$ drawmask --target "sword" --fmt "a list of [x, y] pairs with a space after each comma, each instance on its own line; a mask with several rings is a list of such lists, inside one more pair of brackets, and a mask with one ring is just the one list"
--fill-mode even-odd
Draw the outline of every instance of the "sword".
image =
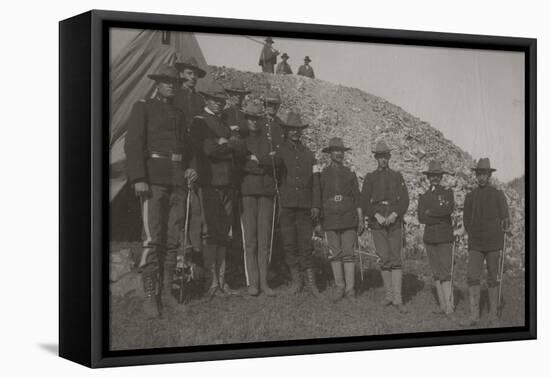
[[454, 289], [453, 285], [454, 279], [454, 264], [455, 258], [456, 246], [458, 239], [458, 235], [454, 238], [452, 247], [451, 266], [451, 276], [450, 283], [451, 289], [449, 301], [454, 310]]
[[500, 259], [499, 276], [500, 274], [499, 281], [499, 287], [497, 303], [497, 309], [501, 309], [501, 305], [502, 305], [501, 301], [502, 287], [503, 276], [504, 270], [504, 261], [506, 248], [506, 244], [507, 238], [506, 233], [504, 233], [503, 247], [501, 251]]
[[241, 205], [241, 210], [240, 221], [242, 238], [243, 248], [243, 256], [245, 273], [246, 285], [249, 286], [249, 279], [247, 266], [246, 245], [245, 234], [245, 230], [242, 215], [242, 203]]
[[178, 299], [179, 304], [183, 303], [184, 286], [185, 276], [183, 272], [184, 266], [184, 259], [185, 251], [188, 235], [189, 220], [190, 210], [190, 201], [191, 197], [190, 194], [191, 190], [191, 185], [189, 181], [187, 183], [187, 189], [186, 207], [185, 220], [183, 234], [183, 252], [181, 258], [182, 258], [182, 262], [180, 282], [179, 288]]

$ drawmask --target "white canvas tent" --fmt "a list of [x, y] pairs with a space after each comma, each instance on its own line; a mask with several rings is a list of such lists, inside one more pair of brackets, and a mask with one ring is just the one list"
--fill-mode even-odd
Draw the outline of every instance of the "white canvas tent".
[[[192, 56], [197, 60], [200, 66], [208, 72], [206, 61], [198, 43], [193, 33], [179, 32], [172, 31], [168, 32], [151, 30], [133, 31], [122, 29], [113, 29], [111, 33], [111, 43], [116, 45], [111, 47], [110, 80], [111, 107], [110, 126], [110, 202], [120, 193], [126, 182], [125, 166], [124, 143], [126, 131], [126, 122], [133, 105], [137, 101], [151, 96], [154, 89], [154, 82], [147, 77], [148, 74], [154, 73], [162, 63], [172, 63], [177, 60], [185, 60]], [[117, 38], [116, 33], [130, 35], [132, 39], [124, 46], [119, 46], [121, 38]], [[198, 88], [212, 78], [208, 75], [199, 81]]]

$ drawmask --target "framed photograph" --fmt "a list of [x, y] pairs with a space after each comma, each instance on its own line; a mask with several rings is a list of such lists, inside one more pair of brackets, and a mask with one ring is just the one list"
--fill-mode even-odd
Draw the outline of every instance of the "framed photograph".
[[60, 22], [60, 356], [91, 367], [100, 367], [532, 339], [536, 337], [536, 39], [118, 12], [94, 10]]

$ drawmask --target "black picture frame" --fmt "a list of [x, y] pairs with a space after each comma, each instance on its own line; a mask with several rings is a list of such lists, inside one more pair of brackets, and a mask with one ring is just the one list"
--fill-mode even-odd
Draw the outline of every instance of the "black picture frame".
[[[59, 356], [90, 367], [101, 367], [242, 358], [365, 350], [535, 339], [537, 334], [536, 301], [536, 75], [537, 39], [365, 28], [153, 14], [93, 10], [59, 22], [59, 71], [60, 183], [59, 311]], [[525, 180], [526, 184], [525, 219], [526, 223], [525, 258], [526, 274], [525, 327], [437, 332], [309, 340], [119, 351], [108, 351], [108, 264], [109, 208], [109, 142], [109, 76], [108, 31], [110, 27], [170, 30], [302, 38], [442, 47], [517, 51], [525, 53]]]

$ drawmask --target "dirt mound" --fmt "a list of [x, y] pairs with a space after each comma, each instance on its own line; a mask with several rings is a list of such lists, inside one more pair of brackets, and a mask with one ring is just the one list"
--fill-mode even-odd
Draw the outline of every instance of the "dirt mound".
[[[320, 80], [291, 75], [279, 75], [245, 72], [223, 67], [212, 67], [214, 79], [226, 85], [235, 78], [240, 78], [253, 93], [262, 93], [269, 88], [278, 90], [283, 100], [281, 111], [282, 115], [291, 109], [298, 109], [310, 126], [305, 132], [306, 144], [315, 151], [320, 162], [326, 162], [327, 156], [320, 151], [332, 136], [342, 137], [345, 144], [352, 148], [348, 156], [348, 164], [356, 171], [361, 183], [365, 174], [377, 167], [371, 151], [378, 139], [385, 139], [393, 149], [391, 167], [401, 171], [407, 184], [411, 200], [409, 210], [406, 216], [406, 254], [423, 253], [422, 230], [416, 216], [418, 196], [427, 189], [427, 180], [420, 172], [426, 169], [429, 161], [435, 159], [443, 161], [445, 168], [454, 174], [445, 177], [443, 183], [454, 190], [457, 207], [453, 217], [460, 240], [458, 253], [464, 255], [466, 251], [465, 245], [467, 236], [462, 227], [462, 211], [465, 195], [475, 184], [471, 168], [474, 163], [472, 157], [449, 140], [439, 131], [426, 122], [406, 112], [399, 107], [381, 98], [356, 89], [334, 84]], [[506, 185], [494, 180], [495, 185], [504, 191], [508, 201], [513, 229], [508, 243], [506, 269], [523, 269], [524, 237], [524, 202], [523, 193], [519, 193], [514, 186]], [[368, 236], [364, 235], [362, 242], [368, 247]]]

